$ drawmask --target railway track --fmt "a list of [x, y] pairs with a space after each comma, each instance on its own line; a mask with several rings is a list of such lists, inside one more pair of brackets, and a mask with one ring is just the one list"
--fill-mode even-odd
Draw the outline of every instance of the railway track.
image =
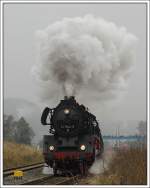
[[23, 171], [23, 172], [31, 170], [38, 168], [44, 167], [44, 163], [43, 162], [41, 163], [37, 163], [29, 165], [17, 167], [18, 168], [11, 168], [3, 170], [3, 177], [6, 177], [14, 174], [14, 171], [17, 170]]
[[70, 177], [60, 176], [56, 177], [52, 175], [53, 176], [49, 176], [41, 178], [34, 179], [30, 181], [26, 182], [20, 185], [65, 185], [78, 184], [78, 181], [80, 177], [79, 175]]
[[[64, 176], [58, 176], [48, 175], [38, 174], [36, 171], [39, 169], [43, 167], [44, 167], [44, 163], [37, 163], [30, 165], [22, 166], [15, 168], [11, 168], [3, 170], [3, 180], [5, 185], [41, 185], [65, 185], [78, 184], [78, 182], [79, 176], [72, 176], [70, 173], [68, 177]], [[13, 175], [14, 175], [14, 171], [16, 171], [17, 170], [25, 172], [23, 177], [22, 177], [17, 180], [15, 178]], [[35, 173], [36, 172], [36, 175], [32, 177], [29, 178], [30, 175], [28, 175], [28, 173], [32, 175], [31, 176]], [[9, 183], [8, 181], [9, 178]]]

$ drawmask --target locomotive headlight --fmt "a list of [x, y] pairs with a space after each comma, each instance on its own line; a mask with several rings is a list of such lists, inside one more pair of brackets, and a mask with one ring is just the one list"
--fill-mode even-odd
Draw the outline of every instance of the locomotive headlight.
[[65, 114], [69, 114], [70, 112], [70, 110], [69, 109], [65, 109], [64, 112]]
[[86, 148], [85, 145], [81, 145], [80, 148], [83, 152]]
[[52, 146], [49, 146], [49, 150], [52, 151], [54, 150], [54, 146], [50, 145]]

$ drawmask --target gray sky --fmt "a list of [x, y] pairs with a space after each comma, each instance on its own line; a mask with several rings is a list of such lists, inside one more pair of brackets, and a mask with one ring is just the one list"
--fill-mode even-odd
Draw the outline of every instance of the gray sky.
[[[45, 28], [51, 23], [64, 17], [68, 17], [83, 16], [87, 14], [91, 14], [102, 17], [107, 20], [114, 22], [119, 26], [125, 26], [129, 32], [133, 33], [139, 39], [137, 49], [136, 64], [135, 64], [133, 73], [129, 81], [129, 85], [126, 94], [119, 103], [108, 108], [104, 106], [104, 111], [100, 110], [99, 112], [95, 111], [99, 119], [104, 119], [117, 120], [146, 120], [146, 5], [144, 4], [6, 4], [4, 10], [4, 98], [23, 98], [37, 103], [38, 99], [37, 93], [38, 89], [38, 85], [33, 78], [31, 74], [31, 68], [36, 61], [35, 48], [35, 31]], [[92, 109], [95, 110], [91, 103], [87, 103]]]

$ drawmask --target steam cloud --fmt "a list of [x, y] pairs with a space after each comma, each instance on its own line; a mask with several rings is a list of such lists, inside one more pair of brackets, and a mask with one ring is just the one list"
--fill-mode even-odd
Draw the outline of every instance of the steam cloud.
[[101, 158], [97, 159], [96, 157], [96, 159], [92, 166], [90, 167], [89, 172], [92, 174], [101, 174], [106, 170], [108, 169], [109, 164], [115, 155], [115, 153], [112, 148], [105, 146], [107, 147], [103, 149], [105, 149], [103, 154], [102, 154]]
[[124, 91], [127, 85], [127, 81], [132, 69], [135, 56], [135, 49], [137, 38], [132, 34], [127, 32], [125, 28], [116, 26], [116, 25], [101, 18], [97, 18], [91, 15], [87, 15], [83, 17], [65, 18], [50, 25], [46, 29], [37, 32], [38, 43], [37, 47], [38, 61], [33, 70], [41, 85], [44, 92], [44, 96], [47, 100], [59, 93], [69, 96], [74, 95], [81, 95], [83, 94], [94, 95], [102, 99], [110, 99], [117, 96], [120, 91]]

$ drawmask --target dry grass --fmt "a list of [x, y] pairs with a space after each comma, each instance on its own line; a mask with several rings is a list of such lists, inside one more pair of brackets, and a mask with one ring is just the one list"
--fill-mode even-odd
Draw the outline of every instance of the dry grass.
[[99, 175], [89, 177], [81, 183], [83, 184], [98, 185], [124, 185], [146, 185], [147, 183], [147, 151], [145, 147], [141, 148], [131, 148], [124, 150], [119, 149], [121, 150], [116, 151], [116, 153], [114, 157], [111, 161], [109, 165], [107, 170], [103, 173]]
[[120, 180], [119, 177], [118, 177], [114, 175], [108, 175], [104, 174], [98, 175], [94, 175], [94, 176], [90, 174], [89, 176], [83, 179], [81, 179], [80, 184], [81, 185], [107, 185], [120, 184]]
[[119, 150], [114, 158], [111, 162], [109, 167], [109, 171], [113, 174], [114, 174], [118, 177], [120, 177], [121, 184], [134, 185], [143, 185], [147, 183], [147, 152], [145, 147], [141, 148], [130, 148], [127, 150]]
[[36, 148], [32, 147], [27, 145], [14, 143], [8, 142], [4, 142], [3, 155], [3, 161], [4, 169], [9, 168], [11, 168], [19, 166], [31, 164], [43, 161], [43, 159], [42, 152], [37, 150]]

